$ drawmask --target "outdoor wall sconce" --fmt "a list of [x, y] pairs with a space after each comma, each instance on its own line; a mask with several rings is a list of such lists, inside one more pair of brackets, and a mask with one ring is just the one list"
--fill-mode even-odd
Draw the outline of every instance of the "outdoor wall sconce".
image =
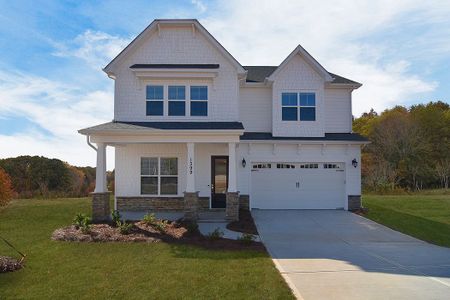
[[245, 168], [246, 166], [246, 161], [244, 157], [242, 160], [242, 167]]
[[352, 161], [352, 164], [355, 169], [358, 165], [358, 162], [355, 157]]

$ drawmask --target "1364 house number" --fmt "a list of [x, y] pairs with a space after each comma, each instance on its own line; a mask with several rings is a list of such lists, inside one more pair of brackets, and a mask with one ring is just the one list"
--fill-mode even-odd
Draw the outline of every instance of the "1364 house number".
[[189, 161], [189, 174], [192, 174], [193, 170], [192, 158], [190, 158]]

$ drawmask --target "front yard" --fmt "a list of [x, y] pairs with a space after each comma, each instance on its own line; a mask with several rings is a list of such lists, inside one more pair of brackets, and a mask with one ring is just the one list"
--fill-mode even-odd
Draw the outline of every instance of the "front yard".
[[[267, 254], [253, 251], [236, 251], [208, 250], [194, 246], [161, 243], [83, 243], [50, 241], [50, 235], [57, 228], [69, 225], [77, 212], [89, 213], [89, 198], [82, 199], [20, 200], [13, 201], [9, 207], [0, 211], [0, 234], [27, 255], [24, 269], [15, 272], [0, 274], [0, 299], [47, 298], [108, 299], [114, 298], [141, 299], [182, 298], [199, 299], [203, 298], [240, 299], [293, 299], [292, 294]], [[18, 256], [5, 244], [0, 241], [0, 255]]]
[[363, 200], [363, 206], [368, 207], [368, 213], [364, 216], [379, 223], [396, 230], [434, 244], [443, 246], [450, 247], [450, 191], [436, 190], [410, 195], [364, 195]]

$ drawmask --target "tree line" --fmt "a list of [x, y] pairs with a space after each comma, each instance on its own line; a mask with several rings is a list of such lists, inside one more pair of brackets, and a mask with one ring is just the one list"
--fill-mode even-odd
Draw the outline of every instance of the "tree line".
[[[13, 158], [0, 159], [0, 167], [8, 176], [11, 183], [11, 187], [15, 197], [21, 198], [44, 197], [79, 197], [86, 196], [95, 189], [95, 168], [91, 167], [77, 167], [69, 164], [58, 159], [51, 159], [40, 156], [20, 156]], [[112, 187], [113, 183], [113, 172], [108, 172], [107, 176], [109, 186]]]
[[426, 104], [413, 105], [409, 107], [399, 106], [386, 110], [379, 114], [372, 109], [353, 121], [353, 131], [361, 134], [369, 139], [371, 143], [362, 149], [362, 182], [364, 190], [381, 192], [398, 189], [413, 191], [431, 188], [449, 188], [450, 170], [450, 106], [446, 103], [439, 101]]

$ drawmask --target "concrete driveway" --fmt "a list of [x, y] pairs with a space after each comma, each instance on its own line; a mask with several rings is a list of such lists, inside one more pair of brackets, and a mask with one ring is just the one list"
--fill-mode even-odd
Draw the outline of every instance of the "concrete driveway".
[[255, 220], [261, 238], [274, 260], [275, 264], [299, 298], [309, 299], [450, 299], [450, 249], [432, 245], [395, 231], [347, 211], [291, 210], [253, 210], [252, 214]]

